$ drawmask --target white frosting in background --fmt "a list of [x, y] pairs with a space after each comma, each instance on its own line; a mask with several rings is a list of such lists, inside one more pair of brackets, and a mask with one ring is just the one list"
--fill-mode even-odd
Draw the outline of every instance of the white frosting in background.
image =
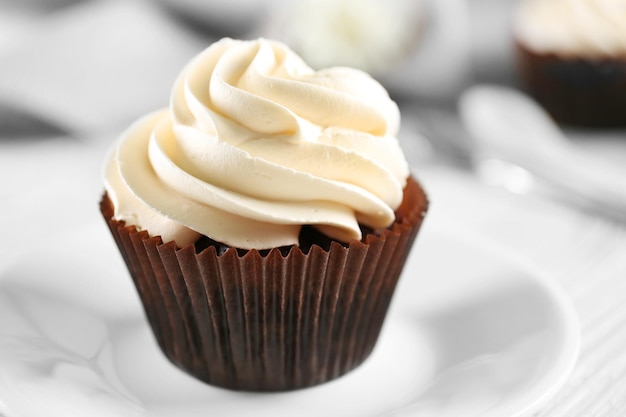
[[567, 56], [580, 55], [599, 58], [604, 57], [626, 57], [626, 0], [526, 0], [521, 2], [517, 13], [515, 25], [515, 37], [522, 43], [534, 51]]
[[361, 238], [358, 222], [377, 229], [392, 224], [409, 173], [408, 166], [396, 137], [399, 125], [399, 110], [382, 86], [362, 71], [348, 68], [331, 68], [315, 72], [283, 44], [262, 39], [247, 41], [223, 39], [199, 54], [182, 72], [174, 86], [169, 109], [146, 116], [124, 133], [108, 160], [105, 176], [105, 187], [114, 204], [116, 218], [182, 245], [195, 241], [201, 234], [234, 247], [264, 249], [297, 243], [301, 226], [310, 224], [331, 237], [342, 241]]
[[289, 40], [289, 44], [314, 68], [320, 68], [332, 65], [345, 65], [358, 68], [374, 74], [384, 74], [412, 56], [421, 38], [429, 10], [428, 2], [420, 0], [314, 0], [274, 0], [275, 4], [267, 24], [270, 35], [274, 34], [279, 39]]

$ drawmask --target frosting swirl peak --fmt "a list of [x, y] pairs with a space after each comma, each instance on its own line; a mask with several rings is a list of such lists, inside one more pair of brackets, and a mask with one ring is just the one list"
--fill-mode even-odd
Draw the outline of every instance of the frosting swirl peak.
[[356, 69], [334, 68], [314, 71], [283, 44], [267, 40], [241, 41], [226, 38], [214, 44], [194, 58], [182, 71], [173, 88], [169, 108], [142, 118], [124, 133], [108, 159], [105, 175], [105, 186], [115, 208], [115, 217], [183, 246], [204, 235], [233, 247], [264, 249], [297, 243], [301, 225], [312, 225], [332, 238], [344, 241], [361, 237], [359, 223], [375, 228], [385, 227], [393, 222], [395, 209], [399, 206], [408, 173], [408, 166], [396, 138], [399, 125], [399, 110], [382, 86], [366, 74]]
[[626, 57], [626, 1], [622, 0], [523, 0], [517, 12], [514, 31], [517, 39], [525, 45], [536, 51], [564, 56], [576, 56], [580, 55], [597, 58], [616, 57]]

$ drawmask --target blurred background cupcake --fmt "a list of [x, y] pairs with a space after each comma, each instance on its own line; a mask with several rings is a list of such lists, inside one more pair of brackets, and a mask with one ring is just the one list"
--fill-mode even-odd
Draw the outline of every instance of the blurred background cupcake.
[[524, 86], [557, 121], [569, 125], [599, 127], [626, 126], [626, 46], [626, 0], [522, 0], [516, 12], [513, 30], [514, 43], [519, 73]]

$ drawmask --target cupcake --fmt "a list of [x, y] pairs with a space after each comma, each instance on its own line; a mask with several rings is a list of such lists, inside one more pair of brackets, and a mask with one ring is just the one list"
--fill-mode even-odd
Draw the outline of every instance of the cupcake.
[[398, 142], [399, 110], [382, 86], [362, 71], [348, 68], [313, 70], [283, 44], [263, 39], [244, 41], [223, 38], [202, 52], [183, 69], [172, 90], [169, 108], [144, 116], [123, 133], [107, 157], [104, 173], [105, 192], [99, 206], [131, 275], [158, 345], [170, 361], [191, 375], [210, 384], [235, 390], [278, 391], [307, 387], [335, 379], [360, 365], [374, 348], [399, 276], [429, 204], [422, 188], [412, 176]]
[[622, 0], [522, 0], [516, 13], [513, 35], [519, 72], [523, 84], [530, 94], [560, 123], [572, 125], [594, 127], [607, 127], [626, 126], [626, 65], [626, 2]]

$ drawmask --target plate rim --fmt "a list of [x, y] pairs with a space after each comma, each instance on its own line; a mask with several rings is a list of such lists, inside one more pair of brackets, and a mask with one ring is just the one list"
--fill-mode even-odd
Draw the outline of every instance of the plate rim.
[[[555, 281], [551, 274], [530, 258], [494, 238], [482, 234], [476, 229], [464, 226], [459, 223], [450, 224], [441, 221], [429, 222], [425, 221], [424, 228], [420, 233], [435, 233], [454, 239], [465, 245], [478, 245], [484, 251], [495, 255], [518, 267], [526, 272], [525, 279], [530, 279], [538, 287], [545, 291], [557, 308], [556, 311], [560, 320], [564, 325], [562, 329], [565, 335], [563, 345], [570, 344], [566, 357], [561, 359], [561, 367], [554, 380], [549, 384], [542, 380], [542, 384], [547, 384], [546, 389], [531, 402], [514, 410], [503, 410], [510, 412], [507, 417], [524, 417], [536, 412], [559, 392], [567, 382], [576, 367], [580, 355], [582, 343], [582, 333], [579, 316], [570, 297], [566, 294], [564, 289]], [[476, 417], [501, 417], [501, 406], [489, 411]], [[426, 230], [433, 228], [433, 232]], [[413, 250], [409, 257], [413, 255]], [[551, 369], [551, 373], [556, 372]]]

